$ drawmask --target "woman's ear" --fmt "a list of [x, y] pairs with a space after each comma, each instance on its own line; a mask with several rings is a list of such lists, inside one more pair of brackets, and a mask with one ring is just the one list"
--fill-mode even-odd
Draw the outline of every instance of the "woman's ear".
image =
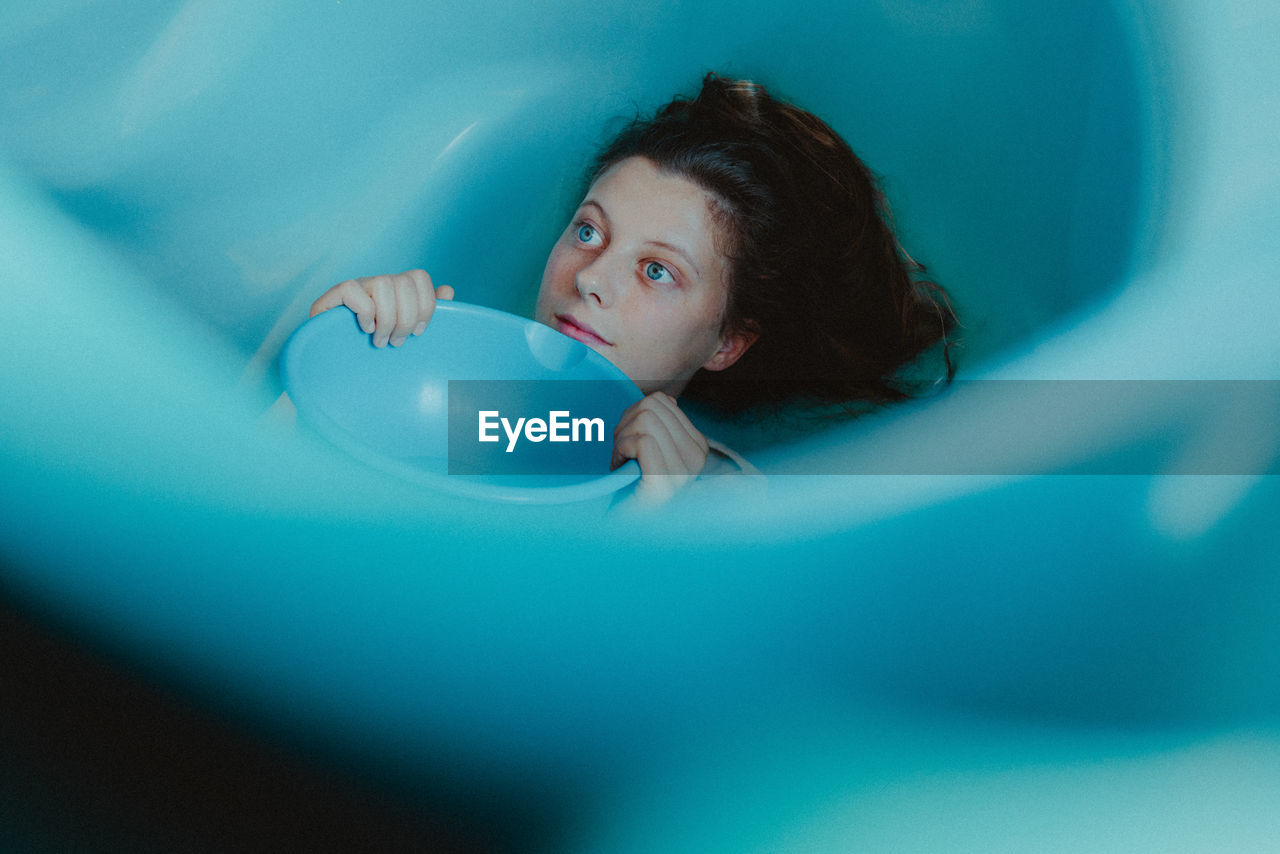
[[703, 364], [702, 368], [711, 371], [721, 371], [733, 365], [758, 339], [760, 334], [758, 325], [752, 321], [745, 321], [729, 331], [722, 337], [719, 347], [707, 362]]

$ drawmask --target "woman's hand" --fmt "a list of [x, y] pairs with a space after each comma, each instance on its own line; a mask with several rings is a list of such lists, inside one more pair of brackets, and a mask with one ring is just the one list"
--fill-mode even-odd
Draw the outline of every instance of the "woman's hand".
[[399, 274], [359, 278], [345, 281], [329, 289], [312, 304], [309, 317], [344, 304], [356, 313], [360, 328], [373, 336], [373, 343], [376, 347], [399, 346], [412, 334], [417, 335], [424, 331], [434, 311], [437, 299], [451, 300], [455, 294], [450, 286], [433, 287], [430, 276], [423, 270], [416, 269]]
[[662, 392], [652, 392], [624, 412], [614, 433], [614, 451], [611, 465], [614, 469], [628, 459], [637, 459], [642, 475], [636, 490], [636, 499], [646, 504], [658, 504], [670, 499], [677, 491], [696, 479], [705, 465], [708, 453], [707, 440], [680, 409], [674, 398]]

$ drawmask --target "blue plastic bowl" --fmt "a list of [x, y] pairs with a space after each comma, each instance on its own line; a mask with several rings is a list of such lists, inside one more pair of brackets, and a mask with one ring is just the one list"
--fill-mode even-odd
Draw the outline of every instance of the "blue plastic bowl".
[[[584, 500], [604, 496], [635, 481], [640, 469], [633, 460], [610, 472], [613, 430], [621, 413], [644, 395], [615, 365], [588, 347], [540, 323], [479, 305], [441, 301], [426, 331], [397, 347], [376, 348], [348, 308], [324, 312], [301, 325], [287, 342], [281, 360], [282, 380], [302, 423], [357, 458], [408, 480], [474, 497], [519, 502], [551, 503]], [[512, 427], [520, 417], [544, 419], [554, 411], [601, 416], [605, 426], [590, 436], [579, 432], [577, 441], [532, 441], [520, 432], [512, 453], [510, 437], [498, 420], [504, 416]], [[501, 413], [488, 417], [490, 442], [478, 442], [477, 413], [484, 409]]]

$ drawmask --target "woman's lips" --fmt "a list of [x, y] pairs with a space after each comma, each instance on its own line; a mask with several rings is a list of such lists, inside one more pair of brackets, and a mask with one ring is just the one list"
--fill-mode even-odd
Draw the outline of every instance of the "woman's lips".
[[606, 340], [589, 326], [578, 321], [570, 315], [562, 315], [556, 314], [555, 318], [557, 322], [556, 327], [558, 331], [585, 344], [591, 345], [612, 346], [610, 342]]

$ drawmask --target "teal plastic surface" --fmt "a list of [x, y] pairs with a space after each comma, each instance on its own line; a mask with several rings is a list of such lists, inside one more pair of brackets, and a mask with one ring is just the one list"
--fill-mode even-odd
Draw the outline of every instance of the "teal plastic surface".
[[[1142, 828], [1222, 828], [1242, 851], [1274, 846], [1280, 781], [1280, 491], [1273, 473], [1280, 437], [1274, 410], [1216, 411], [1194, 395], [1062, 411], [1016, 408], [995, 381], [1279, 381], [1280, 253], [1280, 11], [1267, 2], [1080, 2], [650, 3], [147, 3], [119, 6], [69, 0], [0, 12], [0, 286], [9, 312], [0, 347], [0, 545], [6, 594], [213, 706], [418, 774], [540, 792], [596, 850], [837, 850], [848, 826], [863, 849], [1039, 850], [1168, 850], [1171, 838]], [[693, 87], [707, 69], [756, 78], [828, 119], [883, 177], [905, 244], [954, 295], [965, 329], [960, 375], [979, 384], [749, 455], [770, 478], [764, 496], [743, 495], [727, 480], [649, 516], [621, 518], [585, 504], [498, 503], [410, 483], [260, 418], [281, 388], [274, 365], [314, 296], [344, 278], [423, 267], [465, 301], [528, 316], [545, 254], [577, 196], [591, 151], [625, 120]], [[920, 446], [968, 449], [1000, 435], [980, 473], [853, 475], [851, 459], [908, 460]], [[1253, 470], [1176, 475], [1222, 425], [1256, 422]], [[1072, 474], [1111, 461], [1130, 474]], [[1035, 470], [1001, 475], [1002, 459]], [[913, 709], [888, 725], [881, 709]]]
[[[354, 456], [404, 479], [433, 489], [495, 501], [553, 503], [580, 501], [606, 496], [637, 481], [640, 471], [634, 460], [610, 470], [613, 430], [624, 410], [644, 395], [618, 368], [583, 344], [532, 320], [469, 304], [440, 301], [425, 332], [397, 347], [379, 348], [360, 330], [353, 313], [343, 307], [308, 320], [291, 336], [280, 358], [283, 384], [302, 421]], [[532, 417], [547, 425], [554, 411], [566, 423], [551, 436], [544, 428], [535, 445], [515, 426]], [[570, 433], [572, 422], [589, 416], [600, 420], [599, 429], [589, 435]], [[478, 443], [480, 413], [487, 412], [486, 443]]]

